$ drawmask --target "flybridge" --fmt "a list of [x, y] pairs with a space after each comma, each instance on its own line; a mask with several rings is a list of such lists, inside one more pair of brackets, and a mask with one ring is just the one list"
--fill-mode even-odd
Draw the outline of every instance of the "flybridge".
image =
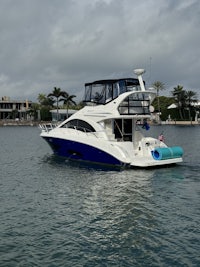
[[142, 74], [146, 71], [143, 69], [135, 69], [134, 72], [137, 76], [137, 79], [133, 78], [113, 79], [95, 81], [91, 83], [86, 83], [85, 86], [85, 95], [84, 102], [89, 102], [97, 104], [105, 104], [115, 99], [120, 95], [127, 92], [134, 91], [145, 91], [145, 83], [142, 78]]
[[91, 102], [97, 104], [105, 104], [115, 99], [121, 94], [132, 91], [141, 91], [140, 84], [138, 80], [139, 79], [129, 78], [125, 78], [123, 79], [117, 79], [101, 80], [90, 83], [86, 83], [85, 86], [85, 95], [84, 102]]
[[117, 98], [121, 95], [128, 92], [133, 92], [130, 94], [124, 99], [123, 99], [119, 106], [118, 110], [121, 115], [150, 115], [150, 109], [149, 111], [150, 103], [149, 92], [146, 92], [145, 89], [144, 82], [142, 78], [142, 74], [144, 73], [144, 69], [137, 69], [133, 72], [138, 76], [138, 79], [132, 78], [115, 79], [101, 80], [95, 81], [91, 83], [85, 83], [85, 97], [84, 101], [89, 105], [92, 103], [94, 105], [105, 105], [110, 102]]

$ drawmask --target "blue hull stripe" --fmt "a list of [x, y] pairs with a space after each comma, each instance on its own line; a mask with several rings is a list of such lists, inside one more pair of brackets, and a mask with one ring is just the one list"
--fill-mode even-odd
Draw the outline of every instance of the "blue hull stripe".
[[117, 159], [111, 155], [103, 151], [91, 146], [82, 143], [56, 138], [47, 137], [43, 137], [48, 143], [51, 147], [54, 153], [59, 156], [65, 157], [70, 160], [74, 160], [91, 162], [103, 164], [108, 165], [113, 165], [124, 166], [125, 164]]

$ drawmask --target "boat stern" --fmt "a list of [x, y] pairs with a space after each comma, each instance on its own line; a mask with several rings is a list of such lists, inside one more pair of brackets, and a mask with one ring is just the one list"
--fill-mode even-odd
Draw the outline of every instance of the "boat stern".
[[138, 148], [136, 149], [131, 161], [131, 166], [140, 167], [148, 167], [161, 166], [175, 164], [179, 163], [183, 161], [183, 155], [184, 151], [183, 151], [182, 147], [178, 146], [169, 147], [164, 143], [154, 138], [148, 137], [142, 139], [139, 143]]

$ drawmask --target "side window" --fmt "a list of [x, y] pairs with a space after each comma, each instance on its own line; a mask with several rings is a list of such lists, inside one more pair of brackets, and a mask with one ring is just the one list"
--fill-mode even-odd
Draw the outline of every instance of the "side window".
[[113, 98], [114, 100], [117, 96], [118, 98], [119, 92], [119, 88], [118, 90], [119, 86], [118, 88], [118, 83], [114, 83], [113, 90]]
[[112, 100], [113, 98], [113, 93], [112, 84], [108, 84], [107, 86], [106, 84], [106, 102], [108, 102]]
[[74, 119], [75, 120], [71, 120], [66, 123], [60, 127], [65, 128], [73, 128], [80, 131], [87, 132], [95, 132], [95, 130], [91, 125], [86, 122], [82, 120]]
[[121, 94], [127, 91], [126, 90], [125, 82], [126, 81], [122, 80], [119, 82], [120, 94]]

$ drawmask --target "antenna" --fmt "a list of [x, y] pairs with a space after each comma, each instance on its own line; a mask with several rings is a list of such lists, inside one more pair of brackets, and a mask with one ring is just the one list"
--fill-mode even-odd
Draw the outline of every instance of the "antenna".
[[151, 84], [151, 73], [152, 75], [151, 71], [153, 71], [151, 69], [152, 57], [150, 57], [150, 76], [149, 80]]
[[144, 69], [135, 69], [134, 72], [137, 76], [139, 81], [140, 85], [142, 91], [145, 91], [144, 83], [142, 78], [142, 74], [146, 72], [145, 71]]

